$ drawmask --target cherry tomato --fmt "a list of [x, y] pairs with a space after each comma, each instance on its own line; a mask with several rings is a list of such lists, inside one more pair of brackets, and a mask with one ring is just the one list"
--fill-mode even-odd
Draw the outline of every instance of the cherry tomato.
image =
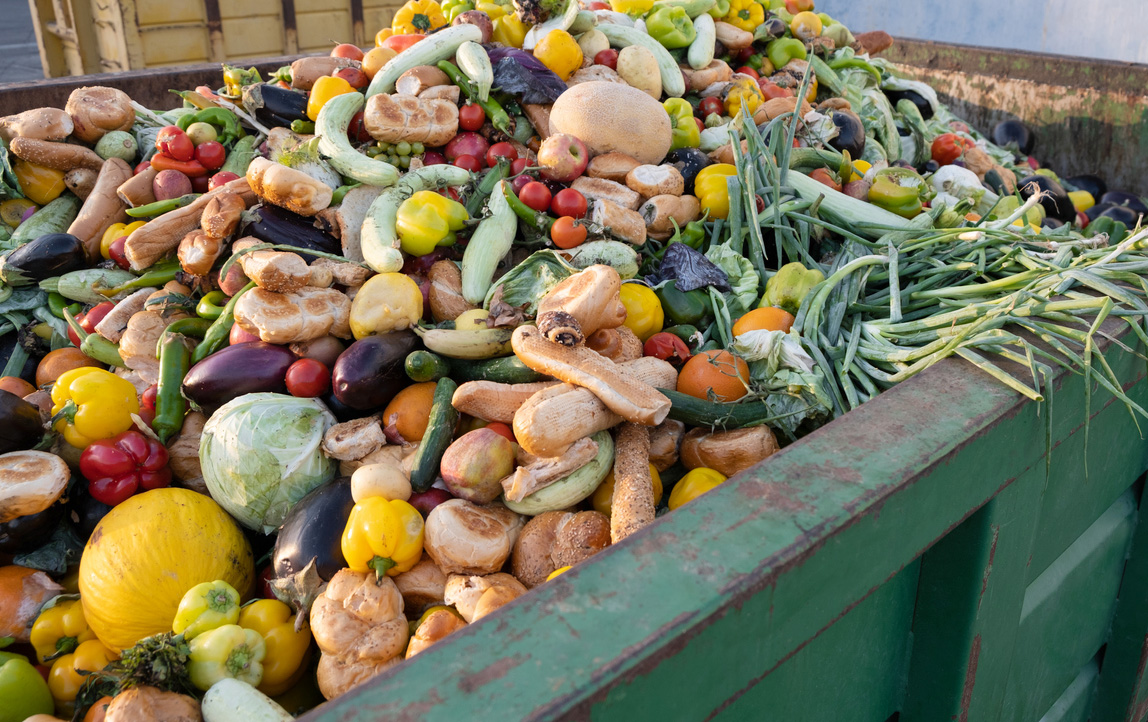
[[539, 212], [544, 212], [549, 209], [551, 201], [551, 191], [543, 184], [536, 181], [531, 181], [524, 186], [518, 194], [520, 200], [526, 205], [532, 209]]
[[511, 163], [510, 172], [512, 176], [517, 176], [523, 173], [530, 164], [529, 159], [525, 158], [518, 158]]
[[366, 88], [371, 79], [360, 68], [342, 68], [334, 73], [334, 77], [338, 77], [347, 81], [353, 88], [360, 89]]
[[217, 141], [210, 141], [201, 144], [195, 147], [195, 157], [203, 166], [209, 170], [217, 170], [222, 167], [226, 159], [226, 151], [223, 145]]
[[759, 74], [756, 70], [749, 66], [741, 66], [735, 70], [735, 73], [738, 73], [746, 75], [752, 78], [756, 81], [760, 78]]
[[931, 147], [931, 156], [939, 165], [950, 165], [961, 157], [965, 151], [975, 146], [973, 141], [953, 133], [946, 133], [935, 137]]
[[699, 112], [698, 114], [703, 120], [712, 114], [722, 115], [724, 111], [724, 107], [720, 98], [716, 97], [708, 97], [701, 100], [698, 108]]
[[288, 369], [286, 375], [286, 385], [290, 394], [297, 397], [313, 398], [323, 395], [330, 389], [331, 381], [331, 374], [327, 367], [320, 361], [308, 358], [301, 358], [293, 363]]
[[154, 420], [156, 413], [156, 398], [158, 391], [158, 384], [151, 384], [140, 396], [140, 409], [139, 416], [150, 426]]
[[664, 360], [676, 366], [684, 364], [690, 357], [689, 348], [682, 339], [672, 333], [664, 332], [659, 332], [650, 337], [643, 346], [643, 355]]
[[185, 132], [177, 126], [172, 125], [162, 128], [157, 135], [156, 148], [162, 153], [178, 161], [191, 161], [195, 155], [195, 146]]
[[460, 128], [466, 131], [478, 131], [482, 126], [487, 118], [484, 110], [481, 106], [472, 103], [468, 103], [459, 109], [459, 124]]
[[370, 141], [372, 138], [365, 127], [363, 119], [363, 111], [359, 111], [352, 118], [348, 127], [348, 138], [353, 142], [357, 142], [361, 143]]
[[480, 160], [472, 155], [462, 155], [457, 157], [453, 163], [457, 167], [462, 168], [471, 172], [479, 172], [482, 168], [482, 164]]
[[446, 164], [446, 159], [441, 152], [434, 151], [426, 151], [423, 156], [423, 163], [428, 166], [431, 165]]
[[208, 190], [212, 190], [229, 182], [240, 179], [238, 175], [229, 171], [217, 172], [209, 178]]
[[550, 207], [551, 212], [558, 216], [569, 216], [577, 219], [585, 216], [588, 207], [586, 199], [579, 191], [569, 188], [565, 188], [554, 194]]
[[143, 161], [136, 166], [133, 172], [133, 175], [137, 175], [149, 169], [150, 169], [151, 165], [150, 161]]
[[125, 270], [130, 270], [130, 262], [126, 257], [126, 253], [125, 249], [127, 237], [123, 236], [114, 241], [109, 247], [109, 258], [117, 264], [121, 268]]
[[587, 9], [591, 11], [600, 10], [611, 10], [611, 6], [607, 3], [599, 0], [595, 0], [594, 2], [590, 2], [587, 6]]
[[362, 61], [364, 54], [360, 48], [350, 43], [343, 43], [335, 46], [329, 55], [332, 57], [346, 58], [358, 61]]
[[502, 422], [489, 422], [485, 428], [489, 429], [503, 436], [512, 442], [517, 444], [517, 441], [510, 426]]
[[500, 142], [492, 145], [488, 150], [486, 156], [486, 162], [487, 166], [492, 167], [496, 165], [499, 158], [505, 158], [511, 162], [518, 160], [518, 154], [514, 147], [508, 142]]
[[587, 230], [585, 226], [576, 224], [575, 219], [569, 216], [563, 216], [554, 223], [551, 229], [551, 238], [557, 247], [563, 249], [572, 249], [582, 244], [587, 239]]
[[794, 97], [795, 93], [791, 90], [780, 86], [766, 78], [759, 78], [758, 83], [759, 89], [761, 90], [763, 97], [766, 101], [773, 99]]
[[614, 70], [616, 70], [619, 55], [618, 51], [612, 48], [608, 48], [595, 54], [592, 62], [596, 65], [602, 65]]
[[697, 126], [700, 133], [706, 129], [704, 121], [700, 118], [695, 116], [693, 119]]

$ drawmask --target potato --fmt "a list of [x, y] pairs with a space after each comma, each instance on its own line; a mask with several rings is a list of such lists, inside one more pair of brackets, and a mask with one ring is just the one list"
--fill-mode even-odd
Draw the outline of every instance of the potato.
[[584, 58], [592, 60], [600, 52], [610, 48], [610, 44], [608, 38], [599, 30], [593, 29], [583, 34], [577, 41], [583, 53]]
[[366, 498], [378, 496], [390, 500], [408, 500], [413, 492], [408, 478], [398, 465], [380, 463], [363, 465], [354, 471], [351, 478], [352, 495], [356, 503]]
[[157, 200], [166, 200], [178, 198], [193, 191], [190, 179], [181, 172], [169, 169], [161, 171], [156, 175], [153, 181], [153, 194]]
[[662, 84], [659, 67], [656, 58], [650, 50], [638, 45], [633, 45], [622, 49], [619, 54], [616, 69], [620, 77], [628, 84], [646, 93], [655, 99], [660, 99], [662, 92]]

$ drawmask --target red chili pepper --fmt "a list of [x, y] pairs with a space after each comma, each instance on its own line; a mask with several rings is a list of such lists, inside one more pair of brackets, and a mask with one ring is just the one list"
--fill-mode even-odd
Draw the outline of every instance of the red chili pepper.
[[151, 166], [158, 171], [169, 170], [175, 170], [185, 174], [190, 178], [207, 175], [209, 171], [198, 160], [184, 161], [179, 161], [162, 154], [157, 154], [151, 158]]
[[98, 501], [113, 506], [121, 503], [140, 490], [149, 490], [170, 485], [171, 473], [168, 464], [169, 455], [165, 446], [158, 441], [134, 430], [129, 430], [113, 438], [95, 441], [83, 450], [79, 463], [80, 471], [88, 481], [89, 494]]

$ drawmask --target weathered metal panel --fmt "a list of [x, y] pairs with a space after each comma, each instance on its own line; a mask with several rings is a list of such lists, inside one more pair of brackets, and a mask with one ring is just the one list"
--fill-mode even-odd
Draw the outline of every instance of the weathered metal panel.
[[1039, 722], [1087, 722], [1090, 717], [1090, 710], [1099, 677], [1099, 669], [1095, 661], [1090, 661], [1044, 715], [1040, 718]]

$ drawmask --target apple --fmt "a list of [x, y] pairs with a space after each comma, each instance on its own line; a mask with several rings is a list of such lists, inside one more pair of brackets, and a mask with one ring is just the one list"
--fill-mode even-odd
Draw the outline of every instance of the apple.
[[413, 506], [421, 513], [424, 518], [436, 507], [440, 504], [450, 499], [455, 498], [446, 490], [436, 487], [432, 487], [424, 492], [413, 492], [407, 502]]
[[537, 155], [539, 165], [542, 167], [541, 174], [545, 177], [558, 182], [569, 183], [583, 174], [589, 161], [589, 153], [585, 144], [578, 138], [569, 134], [556, 134], [550, 136], [543, 141]]

